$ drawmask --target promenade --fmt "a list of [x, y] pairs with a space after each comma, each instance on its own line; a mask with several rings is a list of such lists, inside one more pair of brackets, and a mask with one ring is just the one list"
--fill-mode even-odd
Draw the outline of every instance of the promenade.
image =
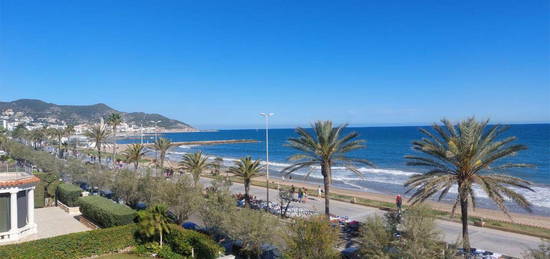
[[[521, 257], [523, 252], [528, 248], [535, 248], [541, 243], [540, 239], [535, 237], [507, 232], [492, 229], [469, 226], [472, 247], [478, 248], [516, 257]], [[383, 215], [384, 211], [375, 208], [333, 200], [331, 200], [331, 213], [340, 216], [347, 216], [351, 219], [363, 222], [370, 216], [379, 215]], [[436, 220], [437, 224], [441, 231], [444, 240], [449, 243], [453, 243], [460, 239], [461, 231], [461, 224], [442, 220]], [[324, 200], [315, 197], [310, 199], [306, 203], [298, 205], [310, 209], [312, 209], [320, 212], [324, 212]], [[255, 186], [250, 186], [251, 195], [265, 200], [266, 196], [266, 189]], [[231, 190], [234, 193], [244, 193], [244, 185], [239, 183], [233, 183]], [[278, 191], [273, 189], [269, 191], [271, 201], [278, 201]], [[201, 183], [207, 185], [211, 180], [207, 178], [202, 178]]]

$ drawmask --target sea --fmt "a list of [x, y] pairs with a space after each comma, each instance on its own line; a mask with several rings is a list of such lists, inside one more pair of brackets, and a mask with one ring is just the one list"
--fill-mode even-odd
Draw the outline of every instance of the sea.
[[[359, 167], [363, 177], [358, 176], [342, 167], [333, 167], [333, 185], [339, 188], [392, 195], [405, 194], [406, 190], [403, 185], [412, 175], [425, 172], [422, 168], [407, 166], [404, 156], [418, 154], [412, 147], [412, 142], [423, 137], [419, 131], [420, 126], [401, 126], [399, 127], [348, 127], [344, 133], [354, 131], [359, 133], [359, 138], [366, 140], [366, 148], [351, 152], [349, 156], [367, 159], [374, 163], [375, 167]], [[515, 189], [525, 196], [533, 205], [533, 214], [550, 216], [550, 124], [514, 124], [501, 137], [514, 136], [518, 137], [516, 143], [525, 145], [529, 148], [502, 162], [513, 162], [534, 164], [534, 168], [511, 169], [504, 173], [533, 182], [533, 191]], [[158, 136], [167, 138], [174, 142], [210, 140], [253, 139], [259, 141], [254, 143], [245, 143], [193, 146], [189, 145], [182, 145], [172, 148], [167, 155], [169, 160], [179, 161], [183, 154], [192, 152], [201, 151], [212, 158], [223, 157], [225, 165], [232, 165], [237, 159], [247, 156], [265, 161], [266, 155], [265, 129], [245, 129], [241, 130], [224, 130], [208, 132], [178, 133], [165, 133]], [[269, 143], [270, 177], [282, 178], [280, 171], [290, 164], [287, 158], [297, 152], [285, 145], [290, 137], [297, 136], [294, 129], [269, 129]], [[316, 184], [322, 184], [322, 177], [317, 167], [308, 178], [304, 178], [306, 170], [296, 172], [293, 176], [292, 181], [303, 181]], [[479, 207], [497, 209], [479, 187], [475, 191]], [[525, 213], [525, 211], [511, 202], [506, 202], [511, 212]], [[449, 194], [443, 201], [451, 203], [455, 201], [456, 187]], [[139, 136], [134, 138], [119, 140], [120, 143], [140, 142]], [[154, 142], [154, 135], [148, 135], [144, 137], [144, 142]]]

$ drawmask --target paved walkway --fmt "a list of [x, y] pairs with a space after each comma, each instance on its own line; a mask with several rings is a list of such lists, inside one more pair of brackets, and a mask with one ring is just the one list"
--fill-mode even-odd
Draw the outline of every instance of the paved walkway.
[[[480, 227], [470, 226], [470, 239], [472, 246], [481, 249], [488, 250], [516, 257], [521, 257], [522, 253], [528, 248], [535, 248], [541, 243], [540, 239], [535, 237]], [[375, 208], [339, 201], [331, 200], [331, 213], [340, 216], [346, 216], [358, 221], [363, 221], [370, 216], [377, 215], [383, 215], [384, 211]], [[447, 242], [454, 243], [461, 234], [461, 224], [437, 219], [437, 223], [443, 235], [443, 239]], [[299, 205], [307, 208], [316, 210], [320, 212], [324, 212], [324, 200], [315, 198], [312, 200], [308, 200], [307, 203]], [[251, 186], [250, 188], [251, 194], [260, 199], [265, 199], [266, 195], [266, 189], [261, 187]], [[235, 182], [231, 187], [231, 191], [235, 193], [239, 192], [244, 194], [244, 185]], [[270, 197], [271, 201], [278, 201], [278, 190], [270, 190]], [[207, 185], [211, 180], [203, 177], [200, 182]]]
[[37, 233], [24, 238], [16, 242], [23, 242], [67, 234], [77, 232], [88, 231], [90, 229], [78, 221], [75, 217], [75, 215], [70, 215], [58, 207], [49, 207], [43, 208], [35, 209], [35, 219], [38, 229]]

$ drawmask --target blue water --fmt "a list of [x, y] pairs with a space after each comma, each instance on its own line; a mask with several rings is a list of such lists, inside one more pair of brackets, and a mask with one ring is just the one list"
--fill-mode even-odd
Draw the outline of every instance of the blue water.
[[[366, 158], [375, 164], [376, 168], [360, 168], [366, 179], [361, 179], [351, 172], [341, 168], [335, 168], [334, 173], [335, 185], [344, 188], [390, 194], [404, 193], [403, 184], [411, 175], [423, 171], [419, 168], [406, 166], [406, 161], [402, 156], [416, 153], [411, 148], [411, 142], [422, 137], [415, 125], [406, 127], [372, 127], [348, 128], [346, 132], [353, 131], [359, 132], [361, 139], [367, 140], [367, 148], [349, 153], [354, 157]], [[528, 150], [523, 151], [504, 162], [517, 162], [534, 164], [537, 168], [521, 169], [515, 169], [506, 173], [534, 182], [535, 193], [520, 190], [535, 206], [535, 212], [539, 214], [550, 215], [550, 124], [527, 124], [523, 125], [513, 125], [502, 137], [514, 136], [518, 138], [517, 143], [528, 146]], [[256, 159], [265, 159], [265, 129], [256, 130], [225, 130], [214, 132], [180, 133], [168, 133], [161, 136], [177, 141], [221, 140], [236, 139], [255, 139], [260, 142], [254, 143], [226, 144], [203, 146], [181, 146], [171, 150], [169, 157], [177, 161], [182, 154], [188, 152], [202, 151], [211, 156], [217, 156], [225, 158], [228, 165], [235, 159], [245, 156], [251, 156]], [[270, 163], [274, 176], [278, 176], [277, 171], [289, 164], [286, 158], [297, 152], [284, 145], [289, 137], [296, 136], [293, 129], [271, 129], [269, 133]], [[481, 207], [493, 207], [491, 202], [483, 200], [483, 195], [480, 191]], [[315, 182], [320, 182], [320, 175], [316, 172], [306, 181]], [[293, 178], [298, 181], [305, 172], [298, 172]], [[123, 140], [123, 144], [140, 140]], [[512, 205], [512, 211], [522, 212]], [[448, 202], [454, 199], [449, 195]], [[153, 141], [148, 137], [145, 141]]]

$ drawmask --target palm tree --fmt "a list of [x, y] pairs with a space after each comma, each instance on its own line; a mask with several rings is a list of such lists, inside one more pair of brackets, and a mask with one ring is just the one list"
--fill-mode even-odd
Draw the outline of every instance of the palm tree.
[[64, 129], [57, 128], [53, 128], [51, 129], [50, 129], [49, 133], [56, 139], [58, 147], [58, 157], [61, 158], [62, 156], [62, 139], [66, 134], [66, 133]]
[[29, 137], [33, 144], [35, 149], [38, 149], [38, 145], [42, 143], [46, 137], [45, 131], [42, 129], [34, 129], [29, 132]]
[[92, 139], [95, 144], [96, 148], [98, 152], [98, 159], [100, 165], [101, 163], [101, 148], [102, 146], [106, 141], [110, 134], [110, 133], [109, 129], [105, 126], [106, 125], [101, 123], [93, 126], [84, 134], [87, 137]]
[[161, 137], [156, 140], [154, 144], [154, 149], [158, 151], [156, 152], [159, 152], [160, 167], [162, 171], [163, 173], [164, 171], [164, 167], [163, 167], [166, 154], [167, 150], [171, 147], [171, 142], [169, 139], [163, 138]]
[[[70, 146], [74, 148], [73, 151], [76, 151], [76, 145], [72, 145], [77, 143], [72, 143], [70, 142], [70, 138], [75, 132], [75, 130], [74, 125], [70, 124], [65, 127], [64, 132], [65, 137], [67, 137], [67, 153], [69, 149], [68, 147]], [[76, 154], [76, 152], [72, 152], [75, 154]]]
[[196, 152], [194, 153], [188, 153], [183, 156], [179, 164], [182, 169], [188, 171], [192, 174], [194, 182], [195, 188], [199, 181], [201, 173], [212, 166], [208, 161], [208, 157], [204, 156], [202, 152]]
[[342, 166], [361, 177], [363, 176], [356, 166], [362, 164], [362, 165], [373, 166], [371, 162], [365, 159], [348, 157], [347, 153], [354, 150], [365, 148], [365, 140], [357, 140], [358, 133], [352, 132], [344, 136], [341, 136], [347, 125], [347, 123], [334, 128], [332, 121], [317, 121], [312, 125], [314, 137], [306, 130], [302, 128], [297, 128], [296, 133], [300, 136], [297, 138], [290, 138], [287, 145], [299, 151], [299, 153], [289, 157], [289, 161], [295, 161], [295, 163], [283, 169], [283, 173], [288, 175], [301, 169], [309, 169], [306, 175], [306, 179], [313, 170], [313, 166], [320, 165], [324, 183], [325, 199], [325, 215], [330, 216], [329, 201], [329, 188], [332, 181], [332, 166]]
[[123, 121], [122, 116], [118, 113], [111, 113], [107, 118], [106, 120], [107, 124], [111, 126], [112, 127], [113, 137], [113, 146], [112, 159], [112, 163], [114, 164], [116, 160], [116, 137], [117, 131], [116, 131], [118, 126], [123, 123]]
[[234, 166], [228, 170], [235, 175], [243, 178], [245, 190], [245, 200], [246, 206], [250, 207], [250, 198], [249, 194], [250, 184], [252, 178], [260, 175], [260, 173], [263, 169], [263, 166], [260, 165], [260, 160], [252, 160], [252, 158], [248, 156], [240, 159], [239, 161], [236, 161]]
[[429, 172], [412, 176], [404, 185], [408, 188], [407, 192], [413, 192], [410, 201], [413, 205], [424, 201], [437, 193], [440, 201], [456, 184], [458, 193], [451, 214], [453, 216], [457, 205], [461, 210], [463, 248], [469, 250], [470, 246], [468, 231], [468, 206], [470, 201], [473, 208], [477, 205], [473, 185], [479, 186], [496, 204], [506, 215], [510, 216], [505, 204], [505, 196], [529, 212], [531, 204], [525, 198], [509, 187], [514, 187], [533, 191], [530, 187], [530, 182], [514, 177], [501, 174], [505, 169], [523, 167], [530, 167], [532, 165], [507, 162], [497, 165], [493, 165], [495, 162], [505, 160], [520, 151], [527, 149], [526, 145], [510, 144], [517, 139], [514, 137], [498, 138], [508, 127], [498, 125], [487, 127], [489, 121], [478, 122], [473, 117], [454, 125], [446, 119], [442, 120], [443, 127], [436, 124], [432, 127], [435, 133], [426, 129], [419, 129], [426, 137], [413, 142], [413, 149], [423, 153], [419, 156], [407, 155], [408, 165], [427, 168]]
[[161, 247], [163, 244], [163, 233], [170, 233], [168, 211], [166, 206], [162, 204], [159, 205], [156, 205], [149, 209], [138, 212], [138, 220], [139, 218], [138, 228], [140, 233], [148, 237], [159, 235], [159, 242]]
[[134, 163], [134, 167], [137, 172], [137, 170], [139, 165], [139, 161], [144, 157], [147, 152], [144, 145], [142, 144], [132, 144], [123, 152], [127, 162], [132, 163]]

